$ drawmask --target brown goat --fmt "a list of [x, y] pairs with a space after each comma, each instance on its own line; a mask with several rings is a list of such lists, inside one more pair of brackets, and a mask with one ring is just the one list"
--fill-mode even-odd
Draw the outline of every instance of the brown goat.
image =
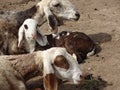
[[67, 50], [71, 55], [75, 54], [78, 62], [79, 63], [83, 62], [84, 59], [88, 57], [86, 56], [89, 56], [95, 54], [96, 49], [96, 45], [95, 44], [91, 39], [91, 38], [84, 33], [80, 32], [70, 32], [64, 31], [60, 32], [55, 38], [52, 34], [48, 35], [45, 36], [47, 36], [48, 44], [47, 46], [41, 47], [42, 46], [36, 48], [43, 49], [41, 50], [47, 49], [51, 47], [65, 47]]

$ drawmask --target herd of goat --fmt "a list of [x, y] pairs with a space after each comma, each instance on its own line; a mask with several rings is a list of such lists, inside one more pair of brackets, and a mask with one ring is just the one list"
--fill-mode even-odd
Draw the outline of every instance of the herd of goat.
[[[40, 76], [41, 76], [45, 90], [58, 90], [58, 85], [60, 80], [63, 81], [71, 81], [75, 84], [80, 84], [80, 83], [84, 78], [84, 76], [81, 70], [80, 71], [79, 63], [83, 63], [84, 59], [91, 55], [95, 54], [96, 49], [96, 45], [95, 44], [90, 38], [90, 37], [85, 34], [81, 32], [72, 32], [66, 31], [58, 32], [58, 26], [62, 25], [63, 21], [66, 20], [72, 20], [76, 21], [80, 18], [80, 14], [79, 13], [75, 8], [73, 4], [68, 0], [40, 0], [37, 4], [30, 8], [26, 10], [17, 12], [11, 11], [1, 11], [0, 14], [0, 55], [1, 53], [0, 60], [0, 73], [0, 86], [1, 90], [29, 90], [27, 86], [26, 85], [27, 80], [28, 80], [33, 77]], [[39, 25], [40, 27], [43, 23], [47, 22], [49, 27], [51, 30], [52, 34], [44, 35], [39, 29]]]

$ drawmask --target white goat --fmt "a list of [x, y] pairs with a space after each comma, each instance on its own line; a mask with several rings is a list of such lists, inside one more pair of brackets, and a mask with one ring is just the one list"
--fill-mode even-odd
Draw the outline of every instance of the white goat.
[[57, 89], [58, 87], [58, 81], [56, 80], [60, 79], [64, 81], [64, 80], [71, 81], [75, 84], [80, 84], [80, 81], [84, 78], [81, 76], [83, 76], [79, 66], [77, 62], [78, 61], [74, 59], [76, 58], [74, 58], [67, 52], [65, 48], [55, 47], [53, 48], [51, 48], [44, 51], [40, 54], [39, 52], [38, 55], [38, 56], [42, 55], [43, 59], [43, 64], [44, 72], [43, 70], [44, 79], [43, 79], [45, 90], [59, 90]]
[[25, 42], [26, 51], [32, 53], [35, 49], [36, 41], [42, 46], [48, 45], [46, 44], [48, 43], [46, 37], [41, 35], [40, 33], [39, 35], [38, 29], [38, 25], [37, 27], [38, 23], [36, 20], [32, 19], [26, 19], [23, 23], [21, 27], [19, 28], [18, 37], [18, 46], [19, 48], [22, 41], [22, 40], [24, 36]]
[[38, 13], [36, 13], [35, 17], [34, 15], [34, 19], [39, 20], [40, 16], [43, 15], [41, 16], [45, 15], [45, 17], [51, 30], [53, 30], [55, 34], [56, 32], [57, 34], [58, 25], [59, 25], [63, 24], [63, 20], [73, 20], [77, 21], [79, 19], [80, 15], [72, 4], [69, 0], [41, 0], [36, 6], [36, 8], [37, 6], [40, 12]]

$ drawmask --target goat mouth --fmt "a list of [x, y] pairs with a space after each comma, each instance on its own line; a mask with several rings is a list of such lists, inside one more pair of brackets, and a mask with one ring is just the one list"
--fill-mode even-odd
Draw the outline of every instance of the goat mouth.
[[79, 18], [75, 18], [72, 20], [77, 21], [79, 20]]
[[78, 21], [80, 19], [78, 18], [72, 18], [69, 20], [74, 21]]
[[64, 21], [78, 21], [80, 19], [78, 18], [70, 18], [68, 19], [60, 17], [58, 18], [58, 22], [62, 23], [61, 22], [63, 23], [59, 25], [63, 25], [64, 23]]

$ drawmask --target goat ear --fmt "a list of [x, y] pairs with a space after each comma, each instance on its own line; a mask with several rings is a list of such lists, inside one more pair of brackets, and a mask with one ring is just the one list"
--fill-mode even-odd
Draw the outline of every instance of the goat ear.
[[44, 7], [44, 12], [49, 26], [52, 31], [54, 31], [54, 33], [57, 33], [58, 21], [54, 14], [50, 11], [52, 10], [48, 10], [50, 9], [47, 7], [45, 9]]
[[57, 28], [58, 24], [58, 22], [55, 16], [53, 15], [49, 15], [48, 18], [48, 23], [52, 30], [55, 30]]
[[44, 67], [43, 72], [44, 75], [43, 80], [45, 90], [49, 90], [47, 89], [52, 90], [57, 90], [58, 86], [58, 79], [55, 73], [55, 69], [53, 65], [54, 64], [52, 64], [48, 62], [45, 62], [49, 60], [45, 59], [43, 61], [43, 69]]
[[49, 90], [57, 90], [58, 86], [58, 79], [56, 75], [54, 74], [56, 73], [49, 73], [51, 74], [46, 74], [43, 79], [44, 86], [45, 90], [47, 90], [49, 87], [50, 89]]
[[18, 36], [18, 46], [19, 48], [22, 41], [24, 33], [24, 27], [22, 25], [19, 29]]

